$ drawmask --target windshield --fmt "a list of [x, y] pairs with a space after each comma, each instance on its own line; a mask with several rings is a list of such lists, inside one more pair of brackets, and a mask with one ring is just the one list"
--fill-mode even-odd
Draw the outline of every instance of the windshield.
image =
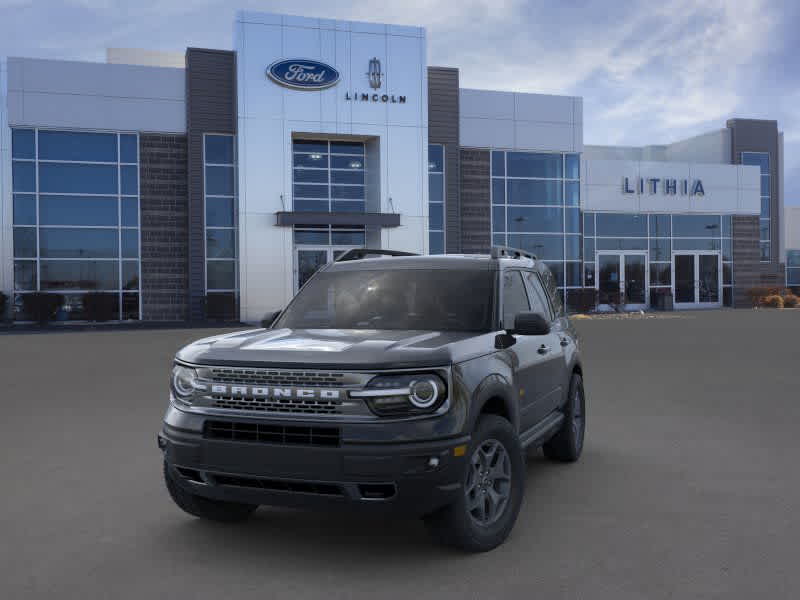
[[402, 269], [326, 272], [319, 273], [310, 280], [275, 324], [274, 328], [323, 329], [381, 329], [404, 330], [465, 331], [487, 332], [491, 330], [495, 272], [484, 270]]

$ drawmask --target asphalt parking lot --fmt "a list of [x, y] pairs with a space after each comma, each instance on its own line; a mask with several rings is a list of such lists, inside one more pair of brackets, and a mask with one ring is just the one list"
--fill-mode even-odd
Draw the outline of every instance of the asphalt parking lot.
[[91, 331], [0, 335], [0, 457], [0, 598], [150, 599], [155, 598], [560, 598], [615, 599], [800, 597], [797, 556], [800, 533], [800, 468], [800, 311], [739, 311], [673, 314], [658, 318], [578, 320], [584, 342], [587, 394], [587, 438], [583, 459], [573, 466], [554, 465], [535, 455], [529, 460], [526, 496], [516, 528], [505, 545], [486, 555], [465, 555], [432, 545], [418, 521], [391, 521], [263, 508], [247, 524], [227, 526], [193, 520], [173, 506], [163, 487], [155, 436], [164, 407], [171, 356], [184, 343], [215, 330]]

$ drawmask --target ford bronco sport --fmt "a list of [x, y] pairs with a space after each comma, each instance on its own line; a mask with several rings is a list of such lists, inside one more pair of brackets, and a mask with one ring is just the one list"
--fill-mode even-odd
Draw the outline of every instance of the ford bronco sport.
[[202, 339], [178, 351], [172, 372], [170, 402], [158, 441], [163, 452], [165, 484], [176, 505], [194, 516], [223, 521], [243, 520], [262, 504], [326, 509], [340, 506], [421, 516], [434, 536], [448, 544], [472, 551], [486, 551], [504, 542], [516, 520], [525, 488], [524, 449], [541, 447], [548, 458], [568, 463], [579, 458], [584, 440], [585, 402], [577, 335], [563, 309], [555, 279], [544, 264], [522, 251], [496, 246], [488, 256], [419, 256], [388, 250], [352, 250], [314, 274], [284, 311], [265, 317], [264, 328]]

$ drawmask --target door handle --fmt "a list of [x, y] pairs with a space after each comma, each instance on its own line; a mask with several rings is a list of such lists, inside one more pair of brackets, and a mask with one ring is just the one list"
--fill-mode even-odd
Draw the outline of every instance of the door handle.
[[542, 355], [546, 354], [550, 351], [550, 347], [544, 344], [543, 344], [538, 348], [537, 352]]

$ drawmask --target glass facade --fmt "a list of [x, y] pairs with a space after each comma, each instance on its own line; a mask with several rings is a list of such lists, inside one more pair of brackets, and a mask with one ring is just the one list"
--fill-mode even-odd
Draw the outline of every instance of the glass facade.
[[224, 134], [204, 134], [204, 141], [206, 272], [206, 287], [209, 317], [217, 317], [221, 315], [232, 316], [238, 289], [237, 247], [238, 224], [237, 213], [236, 150], [235, 136]]
[[548, 264], [561, 290], [582, 287], [581, 274], [580, 160], [579, 154], [521, 152], [494, 150], [491, 154], [492, 245], [506, 245], [529, 251]]
[[86, 311], [87, 294], [103, 293], [112, 309], [110, 319], [135, 320], [140, 318], [140, 244], [138, 135], [129, 133], [13, 129], [12, 134], [13, 244], [14, 264], [15, 318], [24, 320], [24, 294], [38, 291], [59, 293], [64, 300], [55, 320], [84, 320], [90, 317]]
[[365, 146], [363, 142], [314, 140], [304, 140], [294, 139], [293, 144], [293, 206], [295, 211], [352, 212], [365, 212]]
[[761, 199], [760, 228], [760, 260], [768, 263], [771, 259], [771, 244], [770, 227], [771, 209], [770, 205], [771, 195], [770, 166], [770, 154], [765, 152], [741, 152], [741, 164], [746, 165], [759, 166], [761, 174]]
[[800, 250], [787, 250], [786, 271], [786, 279], [788, 287], [800, 287]]
[[429, 197], [429, 254], [443, 254], [445, 250], [445, 218], [444, 213], [445, 191], [444, 162], [444, 146], [440, 144], [432, 144], [428, 145]]
[[596, 288], [596, 256], [598, 252], [607, 251], [611, 252], [640, 250], [649, 253], [649, 287], [651, 295], [671, 290], [673, 278], [672, 268], [673, 252], [690, 251], [707, 251], [718, 252], [721, 258], [722, 278], [724, 305], [730, 305], [732, 296], [731, 287], [733, 282], [732, 229], [732, 219], [730, 215], [603, 213], [586, 212], [583, 216], [584, 243], [584, 286]]

